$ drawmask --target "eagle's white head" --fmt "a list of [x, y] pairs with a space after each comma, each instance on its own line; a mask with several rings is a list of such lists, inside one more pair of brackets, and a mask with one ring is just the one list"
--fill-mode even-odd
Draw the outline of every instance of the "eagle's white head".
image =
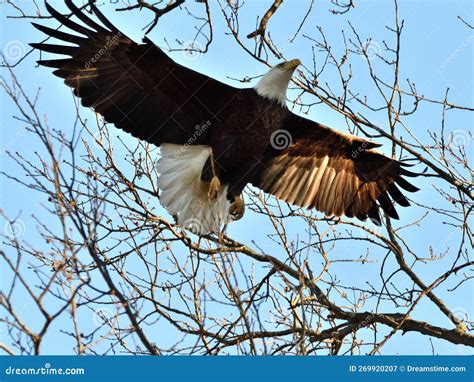
[[271, 68], [260, 80], [255, 86], [255, 89], [259, 95], [272, 100], [277, 100], [282, 106], [286, 106], [286, 94], [289, 82], [292, 76], [294, 71], [301, 63], [297, 58], [292, 60], [283, 62]]

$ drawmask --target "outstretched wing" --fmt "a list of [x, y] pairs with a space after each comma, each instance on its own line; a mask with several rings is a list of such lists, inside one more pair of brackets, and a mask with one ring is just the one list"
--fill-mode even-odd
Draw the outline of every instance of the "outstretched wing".
[[[280, 133], [286, 135], [280, 138], [289, 140], [289, 144], [279, 150], [277, 141], [270, 145], [252, 183], [263, 190], [287, 202], [301, 207], [314, 208], [322, 212], [327, 216], [341, 216], [356, 217], [364, 221], [368, 216], [375, 223], [380, 225], [379, 207], [391, 218], [399, 219], [393, 203], [409, 207], [409, 203], [397, 186], [414, 193], [418, 189], [406, 181], [402, 176], [417, 176], [404, 168], [405, 164], [387, 157], [373, 149], [378, 144], [353, 136], [337, 132], [307, 119], [292, 114]], [[279, 140], [276, 134], [272, 139]]]
[[213, 121], [223, 106], [236, 95], [237, 89], [177, 64], [146, 37], [143, 44], [137, 44], [114, 27], [95, 6], [90, 5], [100, 24], [91, 19], [75, 6], [71, 0], [67, 0], [66, 5], [84, 26], [62, 15], [46, 3], [47, 9], [52, 16], [77, 34], [70, 34], [41, 25], [32, 24], [37, 28], [49, 36], [75, 45], [61, 45], [42, 43], [30, 44], [35, 48], [46, 52], [65, 55], [70, 57], [51, 60], [42, 60], [37, 63], [45, 66], [55, 68], [54, 74], [64, 79], [66, 84], [74, 89], [74, 94], [80, 98], [84, 106], [91, 107], [104, 116], [106, 120], [136, 137], [158, 145], [164, 142], [171, 143], [186, 143], [191, 139], [193, 144], [205, 144], [210, 131], [195, 134], [196, 126]]

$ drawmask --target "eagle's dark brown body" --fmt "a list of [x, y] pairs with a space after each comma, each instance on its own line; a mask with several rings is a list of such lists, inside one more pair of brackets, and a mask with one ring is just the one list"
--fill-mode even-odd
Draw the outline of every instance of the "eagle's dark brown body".
[[[281, 106], [278, 102], [261, 97], [252, 89], [242, 89], [237, 95], [216, 118], [215, 127], [210, 135], [208, 144], [212, 147], [213, 157], [215, 164], [215, 173], [220, 179], [223, 184], [229, 184], [229, 190], [230, 196], [235, 197], [239, 195], [247, 184], [253, 180], [255, 171], [269, 146], [272, 133], [282, 128], [290, 115], [288, 109]], [[209, 159], [203, 173], [203, 180], [211, 181], [212, 176], [212, 167]]]

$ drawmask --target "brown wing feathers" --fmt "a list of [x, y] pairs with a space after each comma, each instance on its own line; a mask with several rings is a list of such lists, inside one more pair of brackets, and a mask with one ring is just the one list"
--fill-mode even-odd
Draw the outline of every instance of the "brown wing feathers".
[[387, 157], [373, 149], [376, 144], [351, 135], [341, 134], [308, 120], [299, 117], [290, 119], [288, 130], [292, 136], [292, 144], [284, 150], [279, 151], [273, 148], [268, 150], [252, 184], [291, 204], [311, 209], [315, 208], [328, 216], [341, 216], [356, 217], [361, 220], [371, 218], [374, 223], [380, 224], [379, 208], [391, 217], [397, 219], [398, 215], [395, 208], [395, 203], [406, 207], [410, 204], [397, 186], [411, 192], [419, 190], [401, 177], [404, 176], [417, 176], [403, 168], [405, 164]]
[[[65, 83], [72, 88], [84, 106], [91, 107], [104, 116], [104, 119], [136, 137], [158, 145], [163, 142], [174, 143], [186, 143], [195, 133], [195, 125], [213, 119], [213, 111], [220, 110], [225, 103], [234, 96], [236, 89], [213, 79], [177, 64], [146, 37], [143, 44], [137, 44], [122, 33], [107, 20], [93, 4], [89, 5], [100, 23], [96, 22], [86, 15], [70, 0], [64, 1], [73, 14], [71, 18], [62, 15], [46, 3], [46, 7], [50, 14], [64, 26], [76, 33], [76, 35], [57, 30], [37, 24], [32, 25], [49, 36], [70, 44], [64, 45], [45, 43], [30, 44], [35, 48], [45, 52], [69, 56], [68, 58], [40, 60], [39, 64], [57, 69], [53, 73], [64, 79]], [[194, 140], [194, 144], [206, 144], [212, 129], [208, 129]], [[72, 20], [73, 16], [85, 25], [83, 26]]]
[[[136, 67], [130, 60], [128, 56], [128, 49], [133, 45], [133, 49], [143, 49], [119, 31], [105, 19], [101, 20], [108, 29], [100, 25], [85, 15], [76, 7], [72, 1], [66, 0], [66, 5], [76, 17], [87, 26], [83, 26], [62, 15], [46, 2], [47, 11], [62, 24], [82, 36], [71, 34], [33, 23], [36, 28], [48, 35], [64, 42], [76, 45], [63, 45], [40, 43], [30, 45], [45, 52], [70, 56], [71, 57], [51, 60], [39, 60], [39, 64], [56, 69], [53, 73], [59, 77], [63, 78], [65, 83], [74, 89], [74, 94], [82, 99], [82, 104], [87, 107], [92, 107], [108, 121], [139, 138], [153, 141], [157, 140], [144, 119], [152, 106], [147, 99], [147, 89], [143, 85], [149, 78]], [[92, 5], [95, 15], [100, 18], [100, 12]]]

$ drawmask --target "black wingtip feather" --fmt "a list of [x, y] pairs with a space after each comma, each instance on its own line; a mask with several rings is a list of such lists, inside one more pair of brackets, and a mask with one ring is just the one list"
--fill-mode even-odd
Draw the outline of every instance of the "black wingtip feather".
[[352, 143], [352, 150], [358, 152], [376, 148], [377, 148], [383, 145], [375, 142], [364, 140], [354, 140]]
[[406, 168], [400, 168], [400, 174], [405, 176], [412, 177], [416, 177], [420, 174], [404, 169]]
[[89, 4], [91, 9], [100, 21], [108, 28], [113, 32], [116, 33], [123, 34], [107, 19], [95, 5], [94, 3], [91, 3]]
[[370, 210], [368, 212], [368, 216], [371, 222], [377, 226], [381, 226], [381, 221], [380, 217], [379, 210], [378, 206], [374, 203]]
[[104, 32], [109, 33], [111, 32], [88, 17], [70, 0], [65, 0], [66, 5], [76, 17], [77, 17], [83, 22], [90, 27], [96, 31], [100, 31]]
[[410, 206], [409, 202], [406, 198], [396, 186], [396, 185], [392, 183], [389, 187], [388, 190], [389, 194], [395, 202], [401, 206], [406, 207]]
[[47, 67], [53, 68], [57, 68], [57, 69], [66, 67], [73, 63], [71, 59], [55, 59], [53, 60], [41, 60], [37, 61], [38, 64]]
[[60, 40], [78, 45], [83, 42], [87, 41], [86, 39], [78, 36], [73, 35], [54, 29], [47, 27], [43, 25], [39, 24], [33, 22], [32, 24], [35, 28], [49, 36]]
[[54, 9], [48, 2], [45, 2], [45, 6], [48, 12], [57, 20], [67, 27], [77, 32], [85, 35], [89, 37], [95, 34], [96, 32], [74, 22]]
[[146, 44], [150, 44], [154, 45], [153, 41], [148, 38], [149, 37], [145, 35], [142, 39], [142, 42]]
[[56, 45], [52, 44], [38, 43], [30, 43], [29, 45], [35, 49], [51, 53], [67, 55], [73, 55], [75, 51], [77, 48], [72, 46]]
[[380, 217], [376, 218], [369, 217], [370, 221], [375, 225], [379, 227], [383, 226], [382, 225], [381, 222]]
[[386, 214], [390, 217], [398, 220], [399, 218], [398, 214], [392, 202], [388, 197], [386, 194], [381, 194], [378, 198], [377, 200], [380, 204], [381, 207]]
[[395, 180], [396, 183], [405, 190], [411, 192], [415, 192], [419, 191], [419, 188], [416, 187], [411, 184], [401, 177], [397, 177]]

